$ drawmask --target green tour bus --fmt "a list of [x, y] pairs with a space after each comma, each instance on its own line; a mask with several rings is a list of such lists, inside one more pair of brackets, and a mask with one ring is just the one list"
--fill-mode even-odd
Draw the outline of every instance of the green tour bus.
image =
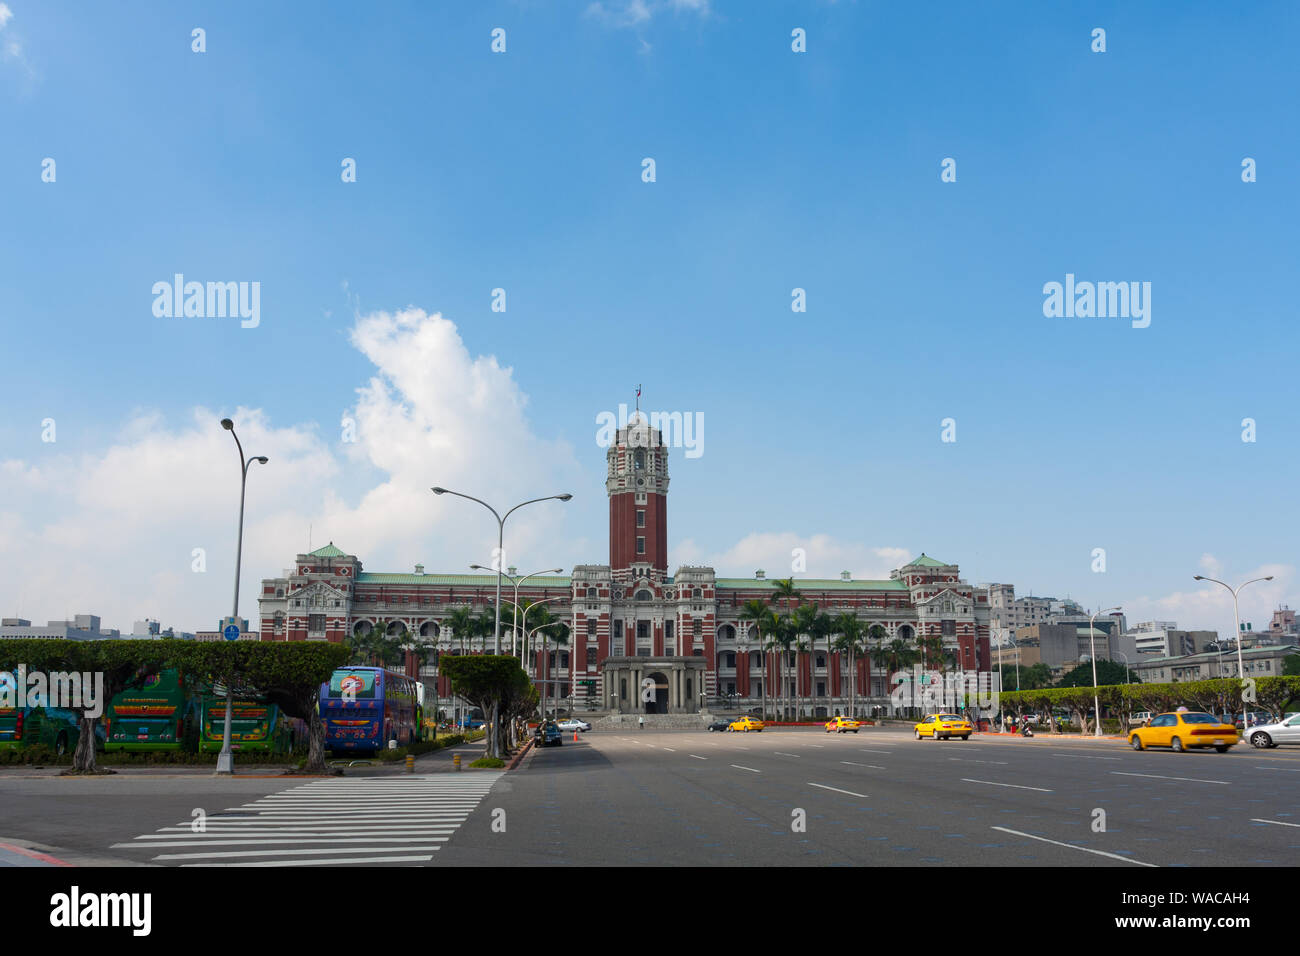
[[124, 690], [112, 698], [105, 714], [105, 750], [109, 752], [180, 751], [184, 742], [196, 732], [197, 704], [195, 688], [187, 686], [176, 669], [166, 668], [147, 679], [142, 687]]

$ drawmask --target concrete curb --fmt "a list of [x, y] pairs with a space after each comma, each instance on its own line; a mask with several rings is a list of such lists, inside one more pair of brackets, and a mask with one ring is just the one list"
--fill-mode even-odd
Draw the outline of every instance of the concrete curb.
[[507, 766], [505, 772], [510, 772], [515, 770], [526, 755], [531, 752], [534, 742], [533, 738], [529, 738], [526, 742], [524, 748], [520, 750]]

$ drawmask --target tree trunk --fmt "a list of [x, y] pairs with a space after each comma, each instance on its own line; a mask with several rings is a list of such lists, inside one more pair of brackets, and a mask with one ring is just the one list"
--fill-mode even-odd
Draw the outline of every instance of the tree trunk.
[[95, 720], [82, 714], [79, 721], [79, 734], [77, 746], [73, 758], [72, 773], [96, 773], [95, 750]]
[[312, 706], [310, 710], [309, 729], [309, 739], [307, 761], [303, 769], [303, 773], [322, 774], [327, 773], [328, 769], [325, 762], [324, 731], [324, 724], [316, 708]]

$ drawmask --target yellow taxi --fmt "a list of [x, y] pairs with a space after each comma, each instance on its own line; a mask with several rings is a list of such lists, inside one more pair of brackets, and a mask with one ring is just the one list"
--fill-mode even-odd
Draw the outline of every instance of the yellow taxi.
[[969, 739], [973, 729], [970, 721], [959, 715], [939, 713], [927, 715], [923, 720], [915, 725], [915, 734], [917, 741], [927, 736], [937, 740], [957, 736], [964, 740]]
[[735, 732], [742, 732], [754, 731], [761, 732], [764, 728], [763, 722], [751, 717], [744, 717], [731, 723], [728, 727], [728, 731]]
[[1130, 731], [1129, 743], [1134, 750], [1142, 750], [1148, 747], [1169, 747], [1177, 753], [1193, 748], [1213, 747], [1218, 753], [1223, 753], [1240, 741], [1236, 727], [1222, 722], [1219, 718], [1204, 712], [1171, 712], [1154, 716], [1148, 725]]
[[849, 732], [858, 733], [860, 726], [860, 722], [854, 719], [842, 716], [838, 716], [833, 718], [825, 724], [825, 728], [826, 732]]

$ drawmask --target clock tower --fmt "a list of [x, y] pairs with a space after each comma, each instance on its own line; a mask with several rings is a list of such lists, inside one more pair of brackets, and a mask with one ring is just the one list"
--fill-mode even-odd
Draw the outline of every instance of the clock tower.
[[607, 491], [610, 506], [609, 533], [609, 564], [613, 572], [637, 568], [650, 571], [652, 577], [662, 580], [667, 573], [666, 503], [669, 481], [666, 450], [661, 430], [651, 427], [644, 414], [638, 411], [616, 435], [607, 452]]

